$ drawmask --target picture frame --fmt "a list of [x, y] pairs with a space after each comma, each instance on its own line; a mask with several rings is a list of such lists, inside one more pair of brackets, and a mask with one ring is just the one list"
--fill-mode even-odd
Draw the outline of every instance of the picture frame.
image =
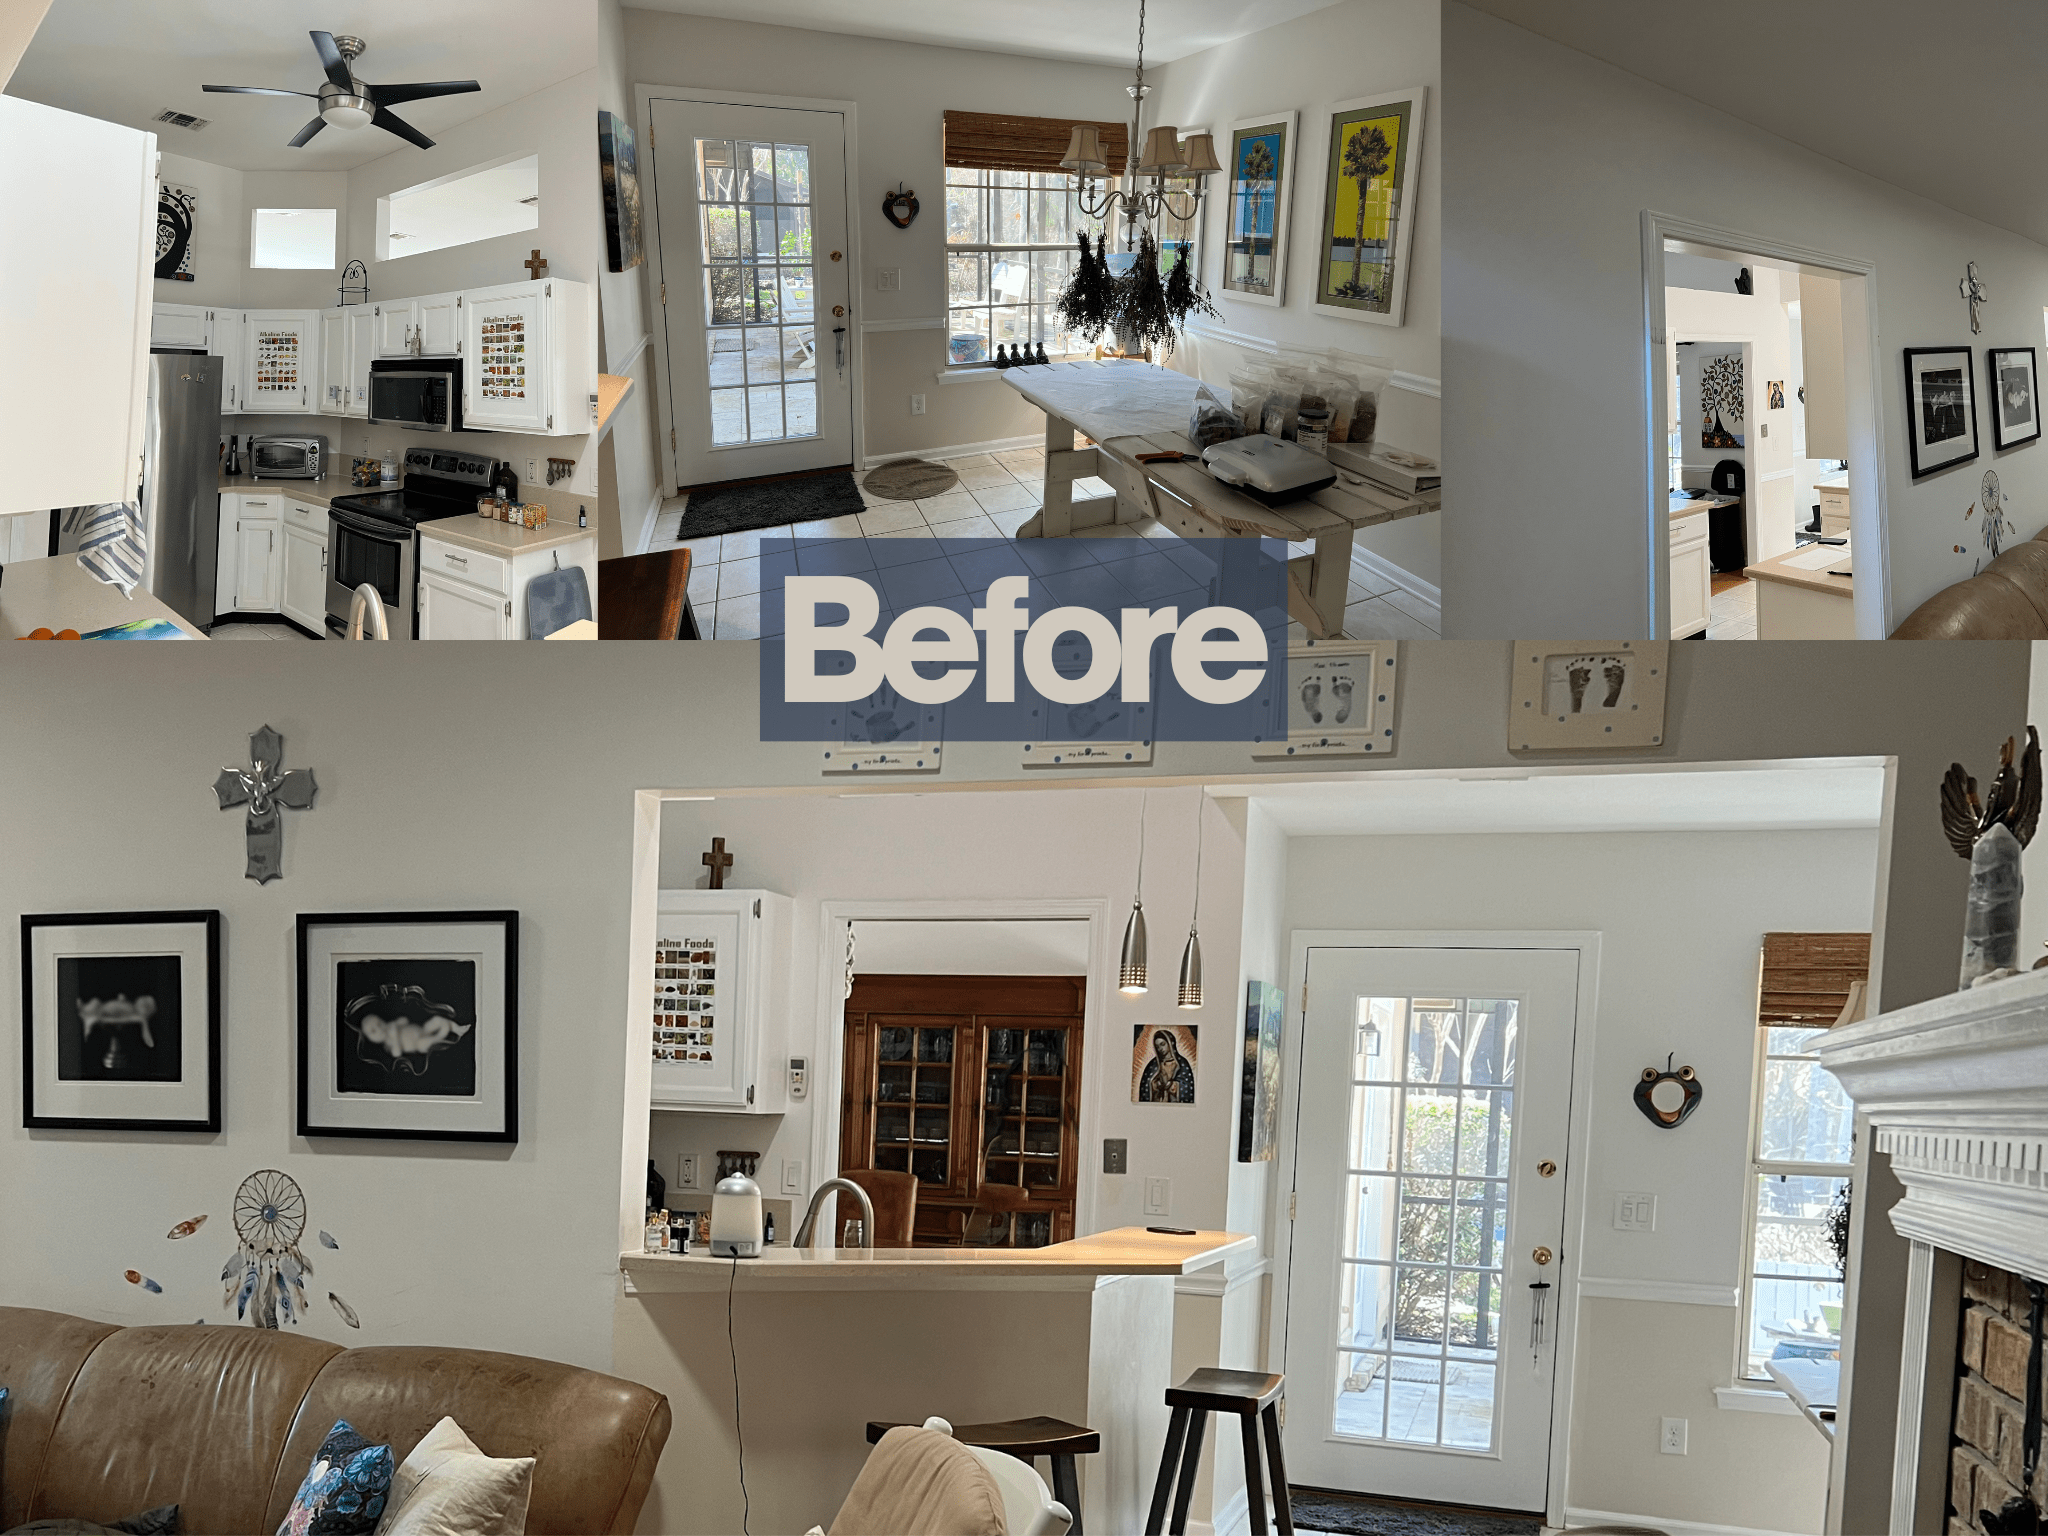
[[1199, 1025], [1174, 1022], [1154, 1025], [1134, 1024], [1130, 1098], [1134, 1104], [1192, 1106], [1196, 1101], [1198, 1081]]
[[624, 118], [601, 108], [598, 114], [599, 151], [609, 270], [619, 274], [644, 264], [643, 206], [637, 170], [637, 149], [634, 129]]
[[2036, 351], [2033, 347], [1986, 348], [1987, 388], [1995, 449], [2001, 451], [2038, 440], [2042, 432]]
[[1913, 478], [1918, 479], [1976, 459], [1979, 455], [1972, 348], [1967, 347], [1905, 348], [1907, 435]]
[[[1150, 654], [1150, 683], [1145, 701], [1112, 698], [1071, 706], [1042, 701], [1031, 710], [1040, 738], [1022, 743], [1019, 762], [1025, 768], [1087, 767], [1106, 763], [1149, 764], [1153, 761], [1153, 701], [1158, 695], [1162, 651], [1156, 648]], [[1054, 671], [1063, 678], [1077, 679], [1085, 675], [1095, 659], [1089, 642], [1069, 636], [1054, 641], [1050, 658]]]
[[[1321, 217], [1317, 228], [1316, 289], [1311, 307], [1321, 313], [1395, 327], [1405, 324], [1405, 301], [1427, 107], [1427, 87], [1414, 86], [1333, 103], [1324, 118], [1326, 163]], [[1368, 282], [1374, 245], [1380, 257], [1378, 276]], [[1374, 154], [1372, 134], [1378, 130], [1381, 153]]]
[[1289, 645], [1286, 690], [1274, 690], [1260, 701], [1272, 710], [1273, 735], [1252, 745], [1251, 754], [1257, 760], [1333, 756], [1393, 756], [1397, 742], [1395, 717], [1398, 689], [1398, 642], [1391, 640], [1336, 640]]
[[1273, 1160], [1276, 1154], [1279, 1115], [1281, 1035], [1283, 1026], [1283, 991], [1278, 985], [1253, 979], [1247, 983], [1247, 993], [1237, 1161], [1247, 1163]]
[[886, 681], [869, 695], [831, 710], [826, 722], [831, 739], [822, 749], [822, 772], [827, 775], [854, 773], [937, 773], [943, 764], [944, 705], [920, 705], [904, 698]]
[[1514, 650], [1508, 743], [1510, 750], [1638, 750], [1663, 744], [1670, 641], [1627, 641], [1566, 646], [1545, 642], [1517, 641]]
[[222, 1129], [220, 918], [219, 911], [181, 911], [22, 915], [22, 1123], [25, 1128], [215, 1133]]
[[199, 195], [197, 189], [161, 182], [158, 189], [157, 216], [153, 273], [155, 279], [190, 283], [196, 280], [192, 264]]
[[506, 1143], [518, 1141], [518, 912], [509, 910], [300, 914], [297, 920], [297, 1132], [300, 1136]]
[[1284, 306], [1299, 112], [1293, 109], [1239, 119], [1231, 124], [1228, 149], [1222, 266], [1216, 290], [1248, 302], [1276, 307]]

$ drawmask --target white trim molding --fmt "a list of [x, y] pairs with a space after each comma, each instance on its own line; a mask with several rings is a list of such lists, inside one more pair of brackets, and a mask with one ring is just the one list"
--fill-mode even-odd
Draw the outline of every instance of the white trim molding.
[[1271, 1257], [1262, 1257], [1240, 1269], [1231, 1271], [1228, 1260], [1203, 1270], [1176, 1277], [1174, 1288], [1176, 1295], [1198, 1295], [1212, 1297], [1222, 1297], [1235, 1292], [1269, 1274], [1272, 1269]]
[[1566, 1510], [1566, 1530], [1583, 1526], [1611, 1526], [1655, 1530], [1667, 1536], [1794, 1536], [1794, 1533], [1676, 1520], [1669, 1517], [1629, 1514], [1572, 1507]]
[[1740, 1285], [1611, 1277], [1582, 1276], [1579, 1281], [1580, 1295], [1590, 1297], [1660, 1303], [1734, 1308], [1740, 1305]]
[[896, 459], [911, 457], [933, 460], [1043, 447], [1042, 433], [976, 443], [924, 448], [908, 448], [893, 452], [869, 453], [860, 461], [864, 470]]
[[615, 376], [626, 376], [653, 342], [653, 331], [643, 332], [634, 348], [621, 360], [605, 370]]
[[864, 333], [891, 331], [906, 331], [936, 329], [944, 329], [948, 326], [946, 316], [933, 317], [910, 317], [863, 320], [859, 321], [859, 329]]
[[1713, 1388], [1718, 1408], [1725, 1410], [1803, 1417], [1802, 1411], [1783, 1390], [1775, 1387], [1737, 1385]]
[[1441, 605], [1441, 589], [1359, 544], [1354, 543], [1351, 556], [1353, 565], [1364, 569], [1440, 609]]

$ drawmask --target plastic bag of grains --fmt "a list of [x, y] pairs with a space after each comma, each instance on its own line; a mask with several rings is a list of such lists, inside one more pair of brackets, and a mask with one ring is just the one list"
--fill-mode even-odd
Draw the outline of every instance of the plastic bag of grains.
[[1207, 383], [1199, 385], [1192, 410], [1187, 434], [1199, 451], [1219, 442], [1229, 441], [1243, 435], [1243, 429], [1235, 412], [1219, 399]]
[[1242, 434], [1255, 434], [1261, 430], [1267, 401], [1274, 392], [1271, 365], [1247, 362], [1233, 368], [1229, 376], [1232, 410], [1240, 422]]
[[1292, 440], [1296, 434], [1297, 419], [1307, 376], [1305, 368], [1289, 364], [1281, 364], [1272, 369], [1273, 388], [1266, 401], [1259, 430], [1276, 439]]

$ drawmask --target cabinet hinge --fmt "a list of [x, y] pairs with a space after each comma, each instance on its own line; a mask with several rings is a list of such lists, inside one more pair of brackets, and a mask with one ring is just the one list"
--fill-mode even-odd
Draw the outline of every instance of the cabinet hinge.
[[757, 897], [752, 904], [752, 915], [758, 920], [761, 916], [761, 902]]
[[544, 286], [544, 295], [550, 297], [552, 293], [552, 285], [550, 283]]

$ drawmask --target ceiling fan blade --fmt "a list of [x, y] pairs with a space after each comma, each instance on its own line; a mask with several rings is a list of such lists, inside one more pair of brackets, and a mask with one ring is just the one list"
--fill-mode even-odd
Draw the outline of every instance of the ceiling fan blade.
[[296, 148], [302, 147], [322, 130], [326, 126], [325, 119], [316, 116], [290, 141], [288, 147]]
[[432, 148], [435, 142], [398, 117], [380, 106], [375, 112], [372, 118], [373, 125], [383, 129], [423, 149]]
[[346, 62], [342, 57], [331, 34], [323, 31], [311, 31], [310, 36], [317, 54], [329, 80], [344, 91], [354, 93], [355, 83]]
[[299, 92], [278, 88], [214, 85], [203, 85], [202, 90], [206, 92], [219, 93], [262, 94], [302, 97], [309, 99], [319, 99], [310, 93]]
[[364, 91], [380, 105], [390, 106], [418, 100], [480, 91], [481, 87], [477, 81], [464, 81], [425, 82], [393, 85], [363, 86]]

